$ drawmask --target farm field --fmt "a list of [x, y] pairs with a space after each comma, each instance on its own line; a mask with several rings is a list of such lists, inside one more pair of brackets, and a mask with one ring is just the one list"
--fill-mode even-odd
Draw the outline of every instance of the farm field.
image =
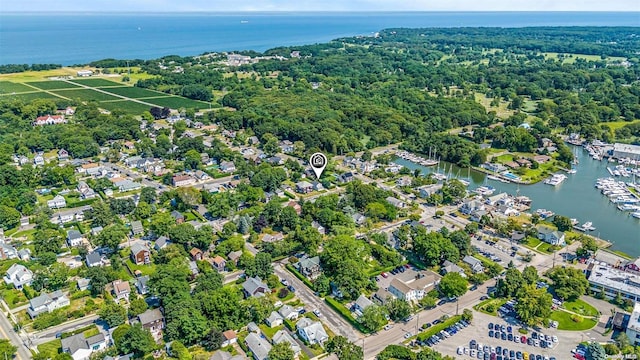
[[146, 98], [162, 96], [166, 96], [166, 94], [142, 88], [137, 87], [125, 86], [121, 86], [119, 87], [115, 87], [99, 88], [102, 90], [111, 93], [131, 98], [137, 99], [142, 98]]
[[67, 89], [80, 88], [80, 86], [70, 83], [69, 82], [52, 80], [53, 81], [48, 81], [28, 82], [24, 84], [32, 86], [45, 90], [50, 90]]
[[74, 99], [79, 99], [83, 101], [98, 101], [119, 100], [120, 98], [90, 89], [74, 89], [68, 90], [56, 90], [52, 92], [63, 97]]
[[0, 95], [0, 98], [8, 98], [17, 99], [25, 101], [29, 101], [37, 99], [47, 99], [60, 100], [61, 98], [53, 94], [41, 91], [34, 91], [32, 92]]
[[150, 106], [127, 100], [117, 100], [115, 101], [106, 101], [100, 103], [100, 107], [110, 111], [121, 110], [127, 113], [132, 114], [140, 114], [146, 111], [150, 111]]
[[116, 86], [122, 86], [122, 84], [117, 82], [112, 81], [101, 78], [83, 78], [85, 79], [80, 78], [82, 79], [77, 79], [69, 80], [72, 82], [87, 86], [93, 87]]
[[20, 83], [16, 83], [7, 81], [0, 81], [0, 95], [4, 94], [8, 94], [26, 92], [35, 91], [35, 89]]

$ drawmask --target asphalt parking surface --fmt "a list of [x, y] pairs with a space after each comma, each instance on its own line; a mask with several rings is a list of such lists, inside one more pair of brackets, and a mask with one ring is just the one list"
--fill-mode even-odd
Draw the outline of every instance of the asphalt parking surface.
[[[471, 325], [437, 344], [433, 348], [443, 354], [452, 356], [458, 359], [471, 359], [471, 355], [457, 355], [457, 347], [462, 346], [469, 348], [469, 343], [474, 338], [476, 342], [495, 347], [500, 346], [507, 349], [517, 351], [526, 352], [530, 354], [539, 354], [543, 356], [554, 357], [558, 359], [572, 359], [571, 349], [575, 348], [581, 341], [586, 340], [582, 332], [564, 331], [560, 331], [556, 329], [540, 329], [544, 335], [557, 336], [559, 340], [552, 349], [537, 347], [511, 341], [494, 338], [490, 338], [488, 334], [489, 329], [487, 325], [491, 322], [500, 325], [511, 325], [513, 329], [513, 334], [523, 335], [518, 332], [519, 326], [514, 323], [509, 323], [503, 319], [474, 311], [473, 313], [474, 317]], [[528, 339], [530, 332], [526, 335]]]

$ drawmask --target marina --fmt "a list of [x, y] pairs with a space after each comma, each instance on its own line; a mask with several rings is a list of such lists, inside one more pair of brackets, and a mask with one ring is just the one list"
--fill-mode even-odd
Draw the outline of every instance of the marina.
[[[626, 205], [640, 206], [640, 202], [636, 204], [615, 203], [599, 191], [594, 191], [594, 185], [599, 179], [610, 176], [606, 167], [611, 167], [611, 163], [604, 161], [594, 161], [586, 148], [575, 146], [576, 161], [573, 166], [577, 173], [568, 177], [563, 181], [561, 186], [549, 186], [542, 182], [531, 185], [520, 185], [512, 183], [505, 183], [490, 179], [484, 173], [455, 166], [448, 172], [455, 173], [470, 174], [464, 179], [470, 182], [469, 190], [479, 194], [489, 191], [491, 194], [503, 192], [527, 196], [531, 199], [533, 209], [547, 209], [543, 214], [548, 215], [554, 213], [577, 219], [583, 219], [578, 225], [590, 220], [596, 222], [591, 225], [597, 228], [589, 233], [612, 243], [612, 249], [622, 251], [632, 256], [640, 256], [640, 210], [631, 207], [624, 211], [617, 208]], [[398, 159], [394, 162], [412, 169], [421, 169], [424, 174], [436, 172], [436, 168], [424, 167], [404, 159]], [[624, 179], [628, 189], [640, 190], [638, 185], [633, 184], [633, 176]], [[625, 195], [621, 193], [613, 199]], [[623, 179], [619, 177], [618, 182]]]

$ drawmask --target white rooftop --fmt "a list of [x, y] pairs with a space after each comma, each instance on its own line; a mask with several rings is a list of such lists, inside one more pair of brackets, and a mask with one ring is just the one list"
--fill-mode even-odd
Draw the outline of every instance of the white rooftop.
[[634, 306], [634, 309], [630, 317], [629, 322], [627, 328], [633, 330], [637, 332], [640, 332], [640, 303], [636, 302]]
[[614, 288], [624, 293], [632, 294], [637, 297], [640, 297], [640, 276], [635, 274], [618, 270], [606, 266], [596, 265], [595, 264], [588, 279], [590, 283], [610, 288]]

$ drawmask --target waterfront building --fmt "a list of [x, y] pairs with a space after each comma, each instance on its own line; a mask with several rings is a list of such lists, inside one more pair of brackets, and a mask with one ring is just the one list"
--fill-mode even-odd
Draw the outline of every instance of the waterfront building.
[[628, 144], [614, 143], [613, 148], [612, 157], [619, 159], [627, 158], [634, 159], [640, 159], [640, 145], [632, 145]]
[[613, 299], [619, 294], [623, 297], [636, 301], [640, 300], [640, 275], [619, 270], [606, 266], [592, 264], [589, 268], [588, 273], [588, 280], [592, 291], [596, 293], [603, 291], [606, 298]]
[[640, 302], [635, 302], [634, 309], [631, 315], [627, 326], [626, 333], [629, 339], [634, 346], [640, 346]]

